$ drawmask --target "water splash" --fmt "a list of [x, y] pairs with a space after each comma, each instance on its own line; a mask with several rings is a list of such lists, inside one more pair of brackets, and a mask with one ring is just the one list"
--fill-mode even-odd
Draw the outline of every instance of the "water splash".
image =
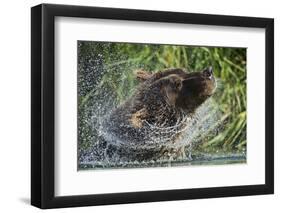
[[[95, 133], [89, 140], [93, 142], [87, 150], [80, 150], [79, 157], [80, 167], [86, 166], [90, 166], [94, 168], [127, 167], [142, 167], [154, 165], [170, 164], [173, 162], [186, 161], [192, 161], [192, 151], [195, 144], [203, 139], [212, 131], [216, 131], [215, 123], [220, 120], [221, 115], [217, 109], [215, 102], [212, 98], [208, 99], [205, 103], [198, 108], [192, 117], [187, 116], [183, 113], [179, 117], [174, 126], [166, 126], [164, 122], [158, 125], [156, 124], [151, 124], [145, 121], [145, 127], [148, 130], [146, 136], [145, 143], [141, 141], [125, 141], [110, 132], [103, 126], [103, 122], [110, 113], [117, 105], [113, 94], [100, 92], [103, 93], [99, 95], [97, 91], [96, 101], [91, 108], [90, 112], [91, 116], [87, 119], [87, 125], [91, 127], [91, 132]], [[155, 157], [147, 160], [136, 161], [132, 154], [140, 156], [150, 152]], [[173, 137], [181, 132], [181, 135], [176, 143], [172, 143]], [[88, 110], [87, 105], [84, 109]], [[98, 96], [102, 96], [98, 100]]]

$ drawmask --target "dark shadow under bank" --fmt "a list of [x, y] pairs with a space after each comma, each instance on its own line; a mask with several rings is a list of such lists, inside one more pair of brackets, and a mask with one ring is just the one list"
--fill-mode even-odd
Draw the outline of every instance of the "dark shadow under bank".
[[242, 153], [238, 153], [234, 154], [233, 153], [230, 155], [226, 154], [206, 155], [199, 155], [195, 156], [191, 159], [174, 160], [170, 161], [166, 160], [167, 161], [160, 161], [136, 162], [131, 162], [111, 163], [107, 163], [101, 164], [103, 163], [89, 162], [83, 163], [83, 162], [78, 165], [78, 171], [93, 170], [107, 169], [138, 168], [142, 168], [165, 167], [174, 167], [183, 166], [206, 165], [216, 165], [239, 164], [246, 164], [247, 162], [246, 155]]

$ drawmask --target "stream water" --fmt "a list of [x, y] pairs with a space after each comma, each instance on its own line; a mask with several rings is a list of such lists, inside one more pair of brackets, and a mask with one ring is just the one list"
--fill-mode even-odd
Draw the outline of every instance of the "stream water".
[[224, 154], [220, 153], [222, 154], [203, 155], [199, 156], [195, 156], [191, 159], [193, 160], [188, 159], [168, 161], [169, 160], [163, 161], [159, 161], [137, 162], [128, 162], [114, 163], [106, 162], [108, 163], [94, 161], [82, 162], [79, 165], [79, 170], [99, 169], [112, 168], [110, 169], [127, 168], [136, 168], [159, 167], [164, 167], [181, 166], [181, 167], [185, 166], [208, 165], [214, 165], [237, 164], [245, 164], [246, 162], [246, 155], [243, 153], [232, 154], [228, 153]]

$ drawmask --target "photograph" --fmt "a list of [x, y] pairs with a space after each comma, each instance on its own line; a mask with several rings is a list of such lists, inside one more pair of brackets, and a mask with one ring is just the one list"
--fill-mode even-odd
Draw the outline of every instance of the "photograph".
[[205, 166], [239, 164], [247, 164], [247, 158], [247, 47], [223, 47], [184, 45], [91, 41], [77, 40], [77, 130], [78, 134], [77, 167], [78, 171], [97, 169], [108, 169], [189, 166]]
[[[274, 188], [274, 18], [252, 13], [250, 9], [243, 13], [212, 11], [215, 7], [203, 5], [202, 12], [195, 10], [158, 9], [121, 7], [52, 4], [44, 3], [31, 7], [31, 56], [30, 77], [31, 151], [30, 170], [30, 204], [42, 209], [187, 200], [215, 198], [273, 194]], [[243, 202], [248, 204], [250, 210], [255, 203], [243, 198]], [[7, 94], [19, 103], [21, 96], [11, 96], [7, 89]]]

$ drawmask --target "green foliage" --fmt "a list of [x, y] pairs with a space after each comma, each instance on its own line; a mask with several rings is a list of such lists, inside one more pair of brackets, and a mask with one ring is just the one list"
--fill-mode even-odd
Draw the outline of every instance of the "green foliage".
[[[208, 134], [198, 145], [197, 149], [213, 151], [221, 150], [236, 151], [246, 151], [246, 48], [240, 48], [182, 46], [168, 45], [142, 44], [112, 43], [88, 42], [79, 42], [78, 48], [79, 52], [78, 59], [81, 68], [87, 57], [97, 58], [100, 57], [99, 63], [95, 62], [91, 66], [98, 65], [104, 72], [99, 82], [95, 85], [89, 86], [79, 94], [79, 106], [80, 110], [93, 97], [95, 92], [100, 88], [106, 88], [114, 92], [117, 104], [123, 101], [131, 95], [138, 83], [136, 80], [133, 72], [137, 69], [142, 69], [151, 72], [156, 72], [168, 68], [185, 68], [188, 72], [199, 71], [207, 67], [212, 66], [218, 83], [218, 87], [214, 98], [217, 108], [221, 115], [221, 119], [213, 124], [214, 126], [211, 130], [217, 129], [216, 133]], [[79, 81], [81, 85], [86, 80], [85, 77], [90, 75], [87, 73], [82, 73], [79, 69], [80, 77]]]

